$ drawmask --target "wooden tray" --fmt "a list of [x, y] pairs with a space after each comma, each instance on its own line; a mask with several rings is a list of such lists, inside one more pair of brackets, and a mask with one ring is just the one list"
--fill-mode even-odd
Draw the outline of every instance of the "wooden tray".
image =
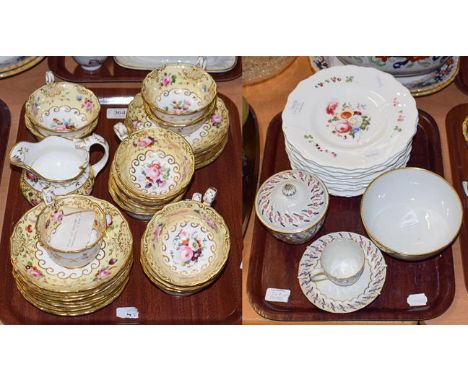
[[10, 128], [11, 122], [11, 117], [9, 109], [5, 103], [0, 99], [0, 183], [1, 181], [3, 171], [4, 159], [6, 155], [6, 151]]
[[[137, 221], [124, 213], [133, 233], [134, 245], [133, 249], [134, 263], [129, 282], [121, 296], [110, 305], [99, 311], [89, 315], [74, 318], [57, 316], [43, 312], [31, 305], [20, 295], [13, 280], [9, 252], [9, 239], [15, 224], [30, 207], [20, 192], [19, 187], [20, 170], [15, 167], [12, 172], [7, 205], [12, 207], [5, 211], [4, 224], [0, 246], [3, 250], [0, 259], [0, 320], [5, 323], [52, 324], [100, 324], [123, 323], [165, 324], [224, 323], [241, 323], [241, 244], [242, 240], [241, 225], [241, 148], [240, 125], [237, 108], [231, 100], [221, 95], [228, 108], [231, 123], [229, 141], [222, 155], [210, 165], [197, 171], [187, 193], [188, 198], [195, 191], [205, 191], [209, 185], [216, 187], [218, 192], [214, 207], [224, 218], [230, 230], [231, 238], [231, 249], [227, 266], [218, 280], [206, 290], [188, 297], [174, 297], [166, 294], [152, 284], [143, 272], [139, 262], [140, 252], [140, 240], [146, 226], [145, 222]], [[119, 141], [114, 135], [112, 127], [118, 120], [105, 118], [108, 107], [125, 107], [138, 90], [134, 89], [92, 89], [99, 98], [102, 106], [99, 124], [95, 132], [107, 138], [112, 159]], [[110, 162], [97, 178], [92, 195], [112, 202], [107, 186]], [[135, 306], [139, 311], [139, 320], [121, 319], [116, 317], [116, 307]], [[34, 141], [33, 137], [27, 130], [24, 124], [24, 108], [21, 116], [17, 141], [23, 140]], [[100, 152], [92, 152], [92, 162], [96, 159]]]
[[[65, 80], [75, 82], [85, 82], [89, 83], [100, 82], [141, 82], [150, 71], [130, 69], [119, 66], [112, 57], [109, 57], [104, 64], [98, 71], [91, 73], [84, 70], [76, 63], [73, 60], [73, 65], [76, 66], [73, 70], [69, 69], [66, 64], [66, 56], [50, 56], [48, 59], [48, 66], [57, 76]], [[242, 63], [241, 57], [238, 57], [236, 64], [231, 70], [220, 73], [210, 73], [215, 80], [219, 82], [229, 81], [237, 78], [242, 75]]]
[[462, 181], [468, 181], [468, 144], [465, 142], [462, 131], [462, 123], [468, 115], [468, 104], [460, 104], [449, 111], [446, 118], [446, 125], [448, 146], [450, 157], [451, 169], [453, 184], [461, 199], [464, 211], [464, 217], [462, 227], [459, 234], [465, 282], [465, 286], [468, 292], [468, 196], [463, 192]]
[[459, 72], [456, 78], [456, 83], [459, 89], [466, 94], [468, 94], [468, 57], [464, 56], [463, 56], [461, 57], [460, 58], [460, 65]]
[[244, 235], [247, 228], [252, 209], [258, 182], [259, 158], [259, 136], [257, 119], [253, 110], [249, 105], [248, 110], [248, 116], [242, 130], [243, 134], [243, 151], [242, 155], [243, 161], [243, 171], [242, 175], [243, 185], [243, 221], [242, 228]]
[[[298, 264], [307, 244], [296, 246], [286, 244], [274, 238], [256, 218], [254, 229], [247, 288], [250, 301], [257, 313], [268, 319], [292, 321], [381, 320], [427, 320], [441, 315], [450, 305], [454, 297], [455, 288], [452, 252], [450, 247], [434, 258], [419, 262], [406, 262], [384, 255], [388, 266], [386, 282], [380, 296], [371, 304], [362, 310], [346, 314], [335, 314], [322, 311], [310, 303], [301, 291], [297, 278]], [[443, 175], [440, 140], [437, 126], [433, 118], [423, 111], [419, 111], [419, 127], [413, 143], [413, 149], [409, 165], [422, 167]], [[349, 231], [366, 235], [360, 219], [359, 206], [361, 197], [345, 198], [331, 196], [326, 222], [315, 238], [336, 231]], [[281, 116], [279, 113], [271, 122], [268, 131], [260, 180], [261, 184], [270, 176], [280, 171], [290, 169], [289, 162], [285, 151]], [[288, 303], [264, 301], [266, 289], [271, 288], [290, 289], [291, 293]], [[406, 300], [409, 294], [425, 293], [428, 299], [427, 307], [409, 307]]]

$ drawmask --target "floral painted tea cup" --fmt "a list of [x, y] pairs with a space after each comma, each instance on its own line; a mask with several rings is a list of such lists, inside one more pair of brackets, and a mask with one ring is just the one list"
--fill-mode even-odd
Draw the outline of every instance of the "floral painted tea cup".
[[90, 134], [94, 130], [97, 125], [100, 109], [100, 105], [98, 100], [94, 93], [80, 85], [68, 82], [54, 82], [54, 77], [51, 71], [46, 73], [46, 84], [32, 93], [28, 99], [25, 106], [25, 120], [30, 130], [37, 131], [36, 135], [40, 137], [55, 136], [61, 136], [67, 138], [82, 138]]
[[81, 268], [94, 260], [99, 252], [107, 227], [107, 216], [95, 198], [87, 196], [75, 195], [56, 197], [48, 189], [44, 193], [45, 206], [38, 216], [36, 224], [39, 240], [53, 260], [58, 264], [67, 268]]
[[217, 87], [216, 83], [210, 75], [198, 65], [184, 64], [166, 64], [148, 74], [143, 82], [141, 92], [147, 112], [159, 123], [168, 126], [177, 126], [181, 127], [194, 124], [202, 120], [214, 110], [216, 103]]

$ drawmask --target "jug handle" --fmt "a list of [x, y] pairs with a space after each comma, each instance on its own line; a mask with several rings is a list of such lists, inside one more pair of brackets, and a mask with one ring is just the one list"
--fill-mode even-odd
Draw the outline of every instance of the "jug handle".
[[198, 66], [204, 70], [206, 69], [207, 62], [207, 58], [203, 56], [198, 56], [196, 64], [196, 66]]
[[102, 158], [98, 162], [91, 166], [93, 170], [94, 176], [97, 176], [100, 171], [104, 168], [109, 158], [109, 146], [105, 139], [101, 136], [97, 134], [93, 134], [81, 140], [76, 140], [77, 142], [82, 141], [82, 144], [88, 149], [88, 153], [92, 145], [101, 145], [104, 149], [104, 154]]
[[215, 199], [217, 194], [217, 189], [213, 187], [209, 187], [206, 191], [203, 196], [203, 203], [209, 206], [211, 206]]
[[51, 71], [46, 71], [45, 76], [45, 80], [46, 84], [50, 84], [55, 82], [55, 78], [53, 72]]
[[118, 138], [122, 141], [126, 138], [128, 137], [129, 133], [128, 134], [128, 129], [123, 122], [117, 122], [113, 127], [114, 132]]

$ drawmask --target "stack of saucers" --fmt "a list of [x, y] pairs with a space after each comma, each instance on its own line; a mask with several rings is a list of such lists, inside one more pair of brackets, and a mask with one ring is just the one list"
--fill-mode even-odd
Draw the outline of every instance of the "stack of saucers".
[[105, 201], [88, 197], [97, 202], [105, 213], [108, 225], [99, 252], [94, 260], [85, 266], [73, 269], [58, 265], [39, 241], [36, 226], [37, 219], [44, 207], [44, 202], [28, 211], [15, 226], [11, 239], [11, 260], [13, 272], [17, 287], [24, 298], [39, 309], [54, 314], [64, 316], [74, 316], [92, 313], [110, 304], [121, 294], [127, 283], [133, 260], [132, 253], [132, 237], [128, 224], [116, 207]]
[[415, 101], [410, 92], [390, 75], [375, 69], [349, 65], [322, 70], [299, 84], [290, 95], [282, 115], [286, 150], [292, 168], [307, 171], [315, 174], [323, 180], [332, 195], [349, 197], [361, 195], [372, 180], [387, 171], [397, 168], [405, 167], [410, 157], [412, 141], [417, 129], [418, 115]]
[[201, 203], [201, 194], [194, 194], [194, 200], [186, 200], [171, 204], [165, 207], [152, 218], [146, 229], [142, 240], [140, 261], [145, 273], [154, 284], [165, 292], [174, 295], [188, 295], [198, 292], [212, 284], [221, 273], [226, 263], [230, 248], [229, 231], [223, 219], [210, 205], [214, 198], [216, 191], [209, 188]]
[[192, 149], [185, 139], [178, 134], [166, 129], [150, 128], [136, 131], [123, 140], [116, 151], [111, 167], [109, 179], [109, 191], [114, 201], [131, 216], [141, 220], [148, 220], [166, 204], [180, 200], [183, 196], [192, 178], [194, 171], [194, 158]]

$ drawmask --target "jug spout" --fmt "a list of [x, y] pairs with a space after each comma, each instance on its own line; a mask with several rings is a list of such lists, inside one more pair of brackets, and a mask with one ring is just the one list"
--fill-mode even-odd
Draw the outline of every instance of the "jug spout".
[[30, 155], [31, 150], [34, 143], [26, 142], [19, 142], [11, 149], [10, 154], [10, 161], [13, 165], [30, 170], [31, 170]]

